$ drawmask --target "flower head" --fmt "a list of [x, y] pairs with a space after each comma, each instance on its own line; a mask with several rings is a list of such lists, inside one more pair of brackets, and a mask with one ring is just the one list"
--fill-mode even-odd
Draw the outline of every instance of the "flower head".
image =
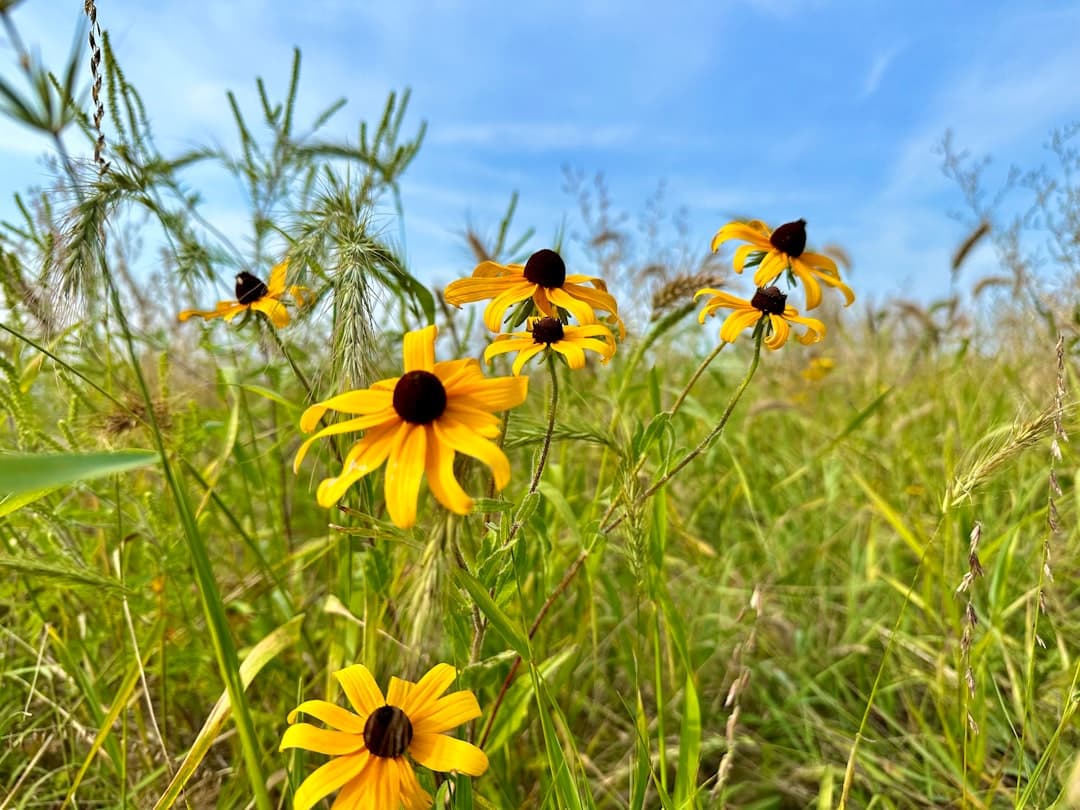
[[490, 261], [483, 262], [475, 268], [471, 277], [454, 281], [446, 289], [444, 294], [447, 301], [455, 306], [476, 301], [491, 299], [484, 312], [484, 323], [490, 331], [499, 332], [506, 311], [513, 305], [531, 298], [536, 310], [544, 316], [558, 317], [556, 306], [568, 311], [583, 325], [596, 322], [595, 311], [607, 312], [614, 316], [621, 330], [622, 326], [617, 313], [617, 304], [600, 278], [568, 273], [562, 257], [554, 250], [544, 249], [532, 254], [524, 265], [511, 264], [505, 265]]
[[178, 320], [183, 322], [194, 316], [199, 316], [206, 320], [221, 317], [229, 322], [239, 314], [250, 310], [259, 311], [266, 315], [277, 329], [288, 325], [290, 319], [288, 311], [281, 299], [287, 294], [291, 295], [299, 306], [303, 306], [307, 299], [307, 289], [300, 286], [286, 286], [285, 279], [288, 263], [282, 261], [272, 269], [268, 284], [247, 271], [240, 272], [235, 279], [236, 301], [220, 301], [212, 311], [186, 310], [179, 313]]
[[614, 336], [605, 324], [595, 323], [578, 326], [564, 324], [556, 318], [546, 316], [530, 320], [527, 331], [497, 336], [484, 352], [485, 362], [499, 354], [517, 351], [518, 355], [513, 364], [512, 370], [514, 375], [518, 375], [527, 361], [538, 354], [547, 350], [553, 350], [563, 356], [571, 369], [582, 369], [585, 364], [585, 349], [593, 351], [600, 355], [603, 363], [607, 363], [614, 354], [616, 347]]
[[732, 343], [745, 328], [757, 326], [763, 319], [767, 319], [764, 343], [771, 350], [779, 349], [787, 340], [790, 334], [790, 323], [796, 323], [807, 327], [807, 331], [796, 338], [803, 344], [817, 343], [825, 336], [826, 327], [820, 320], [799, 316], [797, 310], [785, 304], [787, 296], [776, 287], [763, 288], [759, 288], [752, 299], [748, 301], [717, 289], [706, 288], [696, 292], [695, 299], [703, 295], [712, 295], [699, 314], [699, 322], [704, 323], [706, 317], [715, 314], [718, 309], [729, 309], [733, 310], [721, 326], [720, 338], [727, 343]]
[[806, 366], [800, 373], [804, 379], [810, 382], [815, 382], [824, 379], [835, 367], [835, 362], [832, 358], [826, 357], [815, 357], [810, 359]]
[[[477, 700], [471, 692], [461, 691], [440, 697], [457, 675], [449, 664], [438, 664], [416, 683], [392, 678], [385, 698], [368, 669], [358, 664], [334, 673], [354, 712], [322, 700], [306, 700], [288, 715], [289, 726], [284, 735], [279, 749], [298, 748], [334, 757], [306, 778], [294, 794], [294, 810], [308, 810], [324, 797], [340, 789], [333, 806], [337, 810], [419, 810], [432, 806], [432, 797], [420, 785], [406, 753], [418, 763], [438, 772], [457, 771], [479, 777], [488, 768], [488, 757], [476, 746], [441, 733], [481, 715]], [[294, 722], [301, 712], [324, 722], [329, 728]]]
[[769, 286], [784, 272], [789, 270], [805, 285], [807, 309], [816, 308], [821, 300], [820, 283], [839, 289], [845, 296], [845, 306], [854, 302], [854, 293], [840, 278], [836, 262], [825, 254], [806, 252], [806, 221], [800, 219], [782, 225], [771, 231], [762, 221], [752, 220], [747, 222], [735, 221], [721, 227], [712, 240], [712, 251], [716, 251], [723, 242], [734, 239], [748, 242], [736, 250], [733, 263], [736, 272], [741, 273], [745, 267], [757, 265], [754, 282], [760, 289]]
[[491, 469], [496, 487], [501, 490], [510, 480], [510, 466], [507, 457], [491, 439], [498, 437], [501, 425], [496, 413], [521, 405], [526, 396], [528, 379], [512, 377], [485, 378], [477, 359], [434, 362], [435, 325], [404, 335], [404, 375], [375, 382], [370, 388], [350, 391], [309, 407], [300, 418], [301, 430], [312, 432], [328, 409], [356, 415], [353, 419], [327, 426], [305, 441], [298, 452], [293, 466], [296, 471], [312, 442], [320, 437], [363, 430], [365, 434], [349, 451], [339, 476], [323, 480], [316, 491], [319, 504], [327, 508], [337, 502], [351, 485], [387, 462], [384, 487], [387, 510], [394, 523], [404, 529], [415, 524], [416, 506], [421, 479], [426, 471], [428, 486], [435, 498], [453, 513], [467, 514], [474, 504], [453, 475], [454, 453], [460, 452], [480, 460]]

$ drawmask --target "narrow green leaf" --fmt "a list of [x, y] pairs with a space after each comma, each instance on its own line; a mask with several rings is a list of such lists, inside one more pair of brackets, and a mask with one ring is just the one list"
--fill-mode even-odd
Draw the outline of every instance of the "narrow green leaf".
[[488, 592], [487, 588], [467, 572], [460, 569], [455, 569], [455, 577], [459, 584], [469, 592], [480, 611], [484, 614], [504, 639], [525, 662], [531, 661], [531, 653], [528, 638], [496, 604]]
[[16, 455], [0, 456], [0, 515], [14, 510], [8, 504], [17, 499], [19, 507], [44, 496], [54, 489], [76, 482], [127, 471], [155, 463], [159, 457], [154, 451], [131, 449], [112, 452]]

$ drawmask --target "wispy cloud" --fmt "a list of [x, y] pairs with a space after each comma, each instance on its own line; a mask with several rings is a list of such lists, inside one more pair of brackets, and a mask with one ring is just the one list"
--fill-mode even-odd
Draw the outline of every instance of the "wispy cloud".
[[895, 45], [876, 54], [865, 77], [858, 97], [860, 101], [868, 99], [877, 92], [886, 73], [893, 61], [904, 49], [904, 45]]

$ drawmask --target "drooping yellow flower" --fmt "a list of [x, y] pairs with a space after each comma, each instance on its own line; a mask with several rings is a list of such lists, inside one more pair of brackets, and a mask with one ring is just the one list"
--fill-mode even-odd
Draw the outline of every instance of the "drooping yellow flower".
[[245, 271], [240, 272], [235, 279], [235, 290], [237, 301], [220, 301], [212, 311], [186, 310], [179, 313], [178, 320], [183, 322], [196, 315], [206, 320], [220, 317], [230, 321], [241, 313], [251, 310], [259, 311], [266, 315], [277, 329], [288, 325], [290, 318], [287, 308], [281, 300], [286, 294], [291, 295], [299, 306], [304, 306], [307, 299], [307, 289], [300, 286], [286, 286], [285, 279], [288, 263], [283, 261], [272, 269], [268, 283]]
[[720, 339], [731, 344], [744, 329], [757, 326], [763, 319], [767, 319], [764, 343], [771, 351], [780, 348], [787, 340], [790, 334], [790, 324], [795, 323], [805, 326], [808, 330], [796, 338], [803, 344], [816, 343], [823, 339], [826, 331], [825, 325], [818, 319], [799, 316], [797, 310], [785, 304], [787, 296], [776, 287], [759, 288], [751, 300], [746, 300], [717, 289], [705, 288], [695, 293], [695, 300], [702, 295], [712, 295], [699, 314], [699, 322], [704, 323], [705, 319], [720, 309], [729, 309], [733, 310], [721, 326]]
[[[324, 797], [340, 789], [333, 810], [420, 810], [432, 806], [432, 796], [421, 787], [406, 753], [418, 763], [438, 772], [456, 771], [476, 777], [488, 770], [488, 758], [478, 747], [442, 733], [481, 715], [477, 699], [470, 691], [459, 691], [440, 697], [457, 676], [452, 666], [438, 663], [416, 683], [392, 678], [385, 698], [368, 669], [357, 664], [334, 673], [354, 712], [322, 700], [305, 700], [287, 716], [290, 724], [284, 735], [279, 749], [298, 748], [334, 757], [307, 777], [295, 792], [293, 810], [308, 810]], [[324, 722], [329, 728], [294, 722], [300, 712]]]
[[733, 265], [736, 272], [741, 273], [745, 267], [757, 265], [753, 281], [759, 289], [770, 285], [784, 272], [789, 269], [805, 286], [807, 310], [819, 306], [821, 298], [820, 283], [839, 289], [845, 296], [845, 305], [850, 305], [855, 299], [853, 291], [841, 281], [836, 261], [822, 253], [806, 252], [806, 221], [800, 219], [781, 225], [772, 232], [765, 223], [755, 220], [746, 222], [734, 221], [720, 228], [712, 240], [711, 247], [714, 253], [723, 242], [734, 239], [749, 242], [736, 249]]
[[618, 319], [617, 304], [601, 279], [579, 274], [567, 275], [565, 263], [558, 253], [548, 248], [532, 253], [525, 265], [504, 265], [489, 261], [483, 262], [475, 268], [472, 277], [453, 281], [444, 292], [447, 302], [455, 305], [491, 299], [484, 311], [484, 323], [490, 331], [499, 332], [506, 311], [513, 305], [531, 298], [538, 313], [550, 317], [559, 317], [555, 307], [560, 307], [571, 313], [578, 322], [588, 325], [596, 321], [595, 311], [607, 312], [614, 316], [621, 331], [623, 323]]
[[316, 491], [319, 504], [328, 508], [338, 501], [350, 486], [386, 462], [384, 489], [387, 509], [394, 524], [405, 529], [415, 524], [417, 499], [422, 476], [426, 471], [428, 486], [435, 498], [453, 513], [467, 514], [474, 505], [453, 474], [454, 453], [460, 452], [480, 460], [491, 469], [496, 488], [502, 490], [511, 478], [508, 458], [492, 440], [499, 435], [500, 423], [497, 413], [520, 405], [526, 399], [528, 379], [513, 377], [485, 378], [477, 359], [434, 362], [435, 325], [404, 335], [404, 375], [375, 382], [370, 388], [350, 391], [309, 407], [301, 417], [300, 426], [305, 433], [313, 431], [328, 409], [355, 415], [353, 419], [330, 425], [303, 442], [293, 463], [296, 471], [312, 442], [321, 437], [363, 430], [365, 435], [349, 451], [339, 476], [323, 480]]
[[605, 365], [617, 350], [614, 337], [606, 325], [596, 323], [577, 326], [564, 324], [556, 318], [544, 317], [531, 320], [527, 331], [497, 336], [484, 352], [484, 360], [488, 361], [496, 355], [515, 351], [519, 353], [512, 366], [513, 375], [519, 375], [526, 361], [550, 348], [565, 357], [570, 369], [583, 369], [586, 359], [584, 350], [594, 351], [600, 355]]

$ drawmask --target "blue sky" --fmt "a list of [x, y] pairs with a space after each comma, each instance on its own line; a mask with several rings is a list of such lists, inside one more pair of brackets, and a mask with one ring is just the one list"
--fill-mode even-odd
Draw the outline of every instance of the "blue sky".
[[[605, 174], [616, 206], [636, 214], [662, 179], [669, 207], [686, 206], [693, 237], [704, 250], [716, 229], [734, 215], [751, 215], [775, 224], [801, 217], [808, 220], [812, 245], [839, 241], [855, 258], [851, 284], [863, 296], [915, 295], [926, 299], [949, 289], [948, 260], [966, 229], [947, 214], [963, 208], [960, 193], [942, 174], [935, 147], [949, 128], [960, 146], [994, 156], [999, 175], [1012, 162], [1028, 167], [1051, 160], [1043, 148], [1050, 130], [1079, 118], [1080, 3], [1027, 0], [976, 3], [771, 0], [648, 3], [595, 0], [523, 4], [403, 0], [395, 2], [252, 0], [199, 4], [166, 0], [99, 0], [99, 21], [109, 32], [127, 75], [142, 91], [163, 150], [235, 141], [224, 90], [231, 89], [255, 113], [254, 76], [262, 75], [276, 95], [284, 94], [293, 45], [303, 49], [302, 106], [310, 113], [341, 95], [350, 100], [331, 129], [354, 138], [359, 119], [377, 119], [389, 90], [412, 87], [411, 124], [428, 121], [428, 138], [404, 181], [406, 255], [415, 274], [441, 284], [472, 269], [459, 235], [466, 221], [493, 227], [512, 191], [521, 193], [518, 223], [537, 227], [533, 248], [544, 247], [577, 204], [563, 189], [563, 165]], [[83, 3], [27, 0], [12, 12], [25, 39], [58, 66], [68, 51]], [[8, 212], [10, 192], [46, 178], [39, 154], [47, 146], [6, 123], [0, 124], [0, 170], [5, 181], [0, 212]], [[234, 191], [224, 186], [207, 194], [213, 216], [243, 239]], [[993, 253], [984, 245], [963, 272], [970, 279], [993, 269]], [[10, 44], [0, 39], [5, 76], [14, 74]]]

